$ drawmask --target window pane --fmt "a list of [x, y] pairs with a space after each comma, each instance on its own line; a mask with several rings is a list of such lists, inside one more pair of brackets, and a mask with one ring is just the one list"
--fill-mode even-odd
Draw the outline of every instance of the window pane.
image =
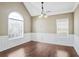
[[61, 33], [66, 34], [68, 33], [68, 19], [66, 18], [64, 19], [58, 19], [56, 20], [57, 28], [57, 33]]
[[23, 18], [20, 14], [16, 12], [12, 12], [9, 16], [8, 18], [16, 19], [19, 20], [23, 20]]
[[[24, 32], [23, 27], [24, 29], [23, 24], [25, 23], [21, 20], [13, 18], [8, 18], [8, 32], [9, 38], [17, 38], [21, 37], [19, 38], [23, 37]], [[11, 15], [11, 14], [10, 13], [10, 15]]]

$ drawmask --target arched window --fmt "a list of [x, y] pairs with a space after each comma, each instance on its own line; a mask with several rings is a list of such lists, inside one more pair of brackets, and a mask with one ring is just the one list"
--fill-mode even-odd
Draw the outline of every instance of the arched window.
[[8, 19], [8, 34], [9, 38], [22, 38], [24, 33], [24, 27], [23, 23], [24, 25], [24, 20], [22, 16], [18, 13], [17, 12], [13, 12], [9, 14]]

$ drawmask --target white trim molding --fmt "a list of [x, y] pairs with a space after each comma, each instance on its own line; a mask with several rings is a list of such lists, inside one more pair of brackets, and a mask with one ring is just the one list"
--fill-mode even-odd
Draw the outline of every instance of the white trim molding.
[[72, 10], [74, 12], [78, 6], [79, 5], [79, 1], [78, 3], [77, 1]]
[[73, 44], [73, 39], [74, 41], [73, 36], [74, 35], [63, 35], [57, 34], [53, 34], [49, 33], [51, 34], [47, 33], [43, 33], [42, 34], [40, 33], [39, 33], [35, 34], [37, 33], [32, 33], [32, 37], [33, 41], [43, 42], [46, 43], [55, 44], [67, 46], [72, 46]]
[[79, 36], [78, 35], [74, 35], [74, 45], [73, 46], [79, 56]]
[[12, 39], [8, 38], [8, 36], [0, 36], [0, 45], [1, 49], [0, 47], [0, 52], [11, 48], [24, 43], [31, 41], [31, 37], [29, 33], [25, 34], [24, 33], [24, 38], [20, 38], [16, 39], [18, 38]]

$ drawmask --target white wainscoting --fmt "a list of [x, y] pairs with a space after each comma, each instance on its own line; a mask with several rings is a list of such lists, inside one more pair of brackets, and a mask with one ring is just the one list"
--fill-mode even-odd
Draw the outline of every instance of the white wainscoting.
[[74, 47], [78, 55], [79, 55], [79, 36], [75, 35], [74, 36], [74, 43], [73, 47]]
[[8, 42], [8, 36], [0, 36], [0, 51], [6, 50], [8, 44], [7, 40]]
[[30, 41], [35, 41], [47, 43], [54, 44], [62, 45], [67, 46], [73, 46], [75, 49], [78, 55], [79, 55], [79, 36], [73, 35], [64, 35], [60, 34], [62, 35], [58, 34], [46, 33], [26, 33], [25, 35], [24, 33], [24, 38], [14, 39], [9, 39], [8, 36], [0, 36], [0, 51], [4, 51], [5, 50], [16, 46]]
[[24, 38], [20, 38], [16, 39], [18, 38], [13, 39], [9, 39], [8, 36], [0, 36], [0, 52], [5, 50], [16, 46], [27, 42], [31, 41], [31, 34], [28, 33], [24, 35]]
[[33, 41], [44, 42], [45, 43], [56, 44], [68, 46], [72, 46], [73, 44], [73, 39], [74, 41], [73, 35], [64, 35], [60, 34], [62, 35], [58, 34], [52, 34], [44, 33], [40, 34], [42, 33], [39, 33], [35, 34], [37, 33], [32, 33], [32, 37]]

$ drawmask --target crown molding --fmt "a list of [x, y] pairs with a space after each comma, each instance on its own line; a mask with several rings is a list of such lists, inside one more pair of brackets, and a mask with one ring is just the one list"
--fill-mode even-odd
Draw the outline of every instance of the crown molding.
[[73, 8], [72, 11], [73, 13], [75, 11], [79, 4], [79, 2], [76, 2], [76, 3]]

